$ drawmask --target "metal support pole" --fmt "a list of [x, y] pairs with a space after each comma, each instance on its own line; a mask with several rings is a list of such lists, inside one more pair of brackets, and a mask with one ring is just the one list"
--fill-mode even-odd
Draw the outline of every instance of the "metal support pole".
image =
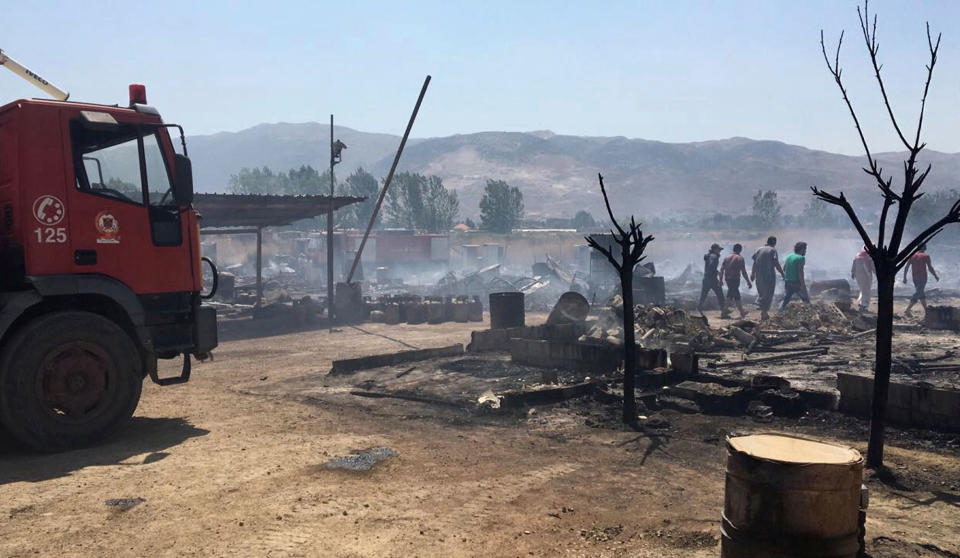
[[257, 299], [256, 304], [260, 305], [263, 295], [262, 272], [262, 228], [258, 227], [256, 230], [256, 283]]
[[431, 79], [431, 75], [427, 75], [401, 141], [390, 170], [380, 193], [366, 230], [356, 254], [346, 281], [349, 284], [360, 261], [365, 244], [375, 222], [387, 191], [390, 185], [406, 142], [410, 133]]
[[330, 202], [327, 214], [327, 280], [328, 286], [327, 290], [328, 300], [328, 325], [332, 332], [334, 317], [334, 270], [333, 241], [333, 208], [334, 186], [334, 118], [332, 113], [330, 119]]

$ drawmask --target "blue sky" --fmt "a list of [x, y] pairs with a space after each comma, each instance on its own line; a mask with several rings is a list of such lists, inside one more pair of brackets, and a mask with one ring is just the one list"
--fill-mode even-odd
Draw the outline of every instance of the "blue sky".
[[[777, 140], [844, 153], [859, 154], [859, 144], [845, 108], [820, 56], [818, 40], [821, 26], [832, 45], [842, 28], [848, 30], [842, 60], [848, 87], [877, 151], [899, 148], [884, 113], [856, 21], [856, 2], [843, 0], [773, 1], [515, 2], [230, 2], [208, 1], [146, 3], [48, 0], [44, 2], [4, 1], [0, 16], [6, 21], [0, 47], [80, 100], [125, 104], [127, 83], [146, 83], [150, 102], [193, 134], [240, 130], [262, 122], [326, 121], [333, 111], [339, 124], [371, 132], [401, 133], [425, 74], [434, 76], [413, 135], [420, 137], [491, 130], [525, 131], [547, 129], [566, 134], [638, 137], [666, 141], [696, 141], [738, 136]], [[890, 91], [901, 118], [913, 127], [924, 78], [926, 19], [945, 36], [928, 104], [927, 139], [931, 149], [960, 153], [960, 1], [872, 1], [871, 8], [879, 14], [880, 52]], [[0, 73], [0, 102], [39, 94], [9, 72]]]

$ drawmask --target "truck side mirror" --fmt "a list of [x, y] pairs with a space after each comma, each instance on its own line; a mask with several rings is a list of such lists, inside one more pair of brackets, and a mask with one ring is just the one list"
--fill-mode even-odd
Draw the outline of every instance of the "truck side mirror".
[[194, 195], [193, 186], [192, 165], [191, 161], [187, 156], [179, 154], [174, 154], [175, 172], [173, 189], [174, 193], [174, 198], [178, 204], [182, 206], [192, 204]]

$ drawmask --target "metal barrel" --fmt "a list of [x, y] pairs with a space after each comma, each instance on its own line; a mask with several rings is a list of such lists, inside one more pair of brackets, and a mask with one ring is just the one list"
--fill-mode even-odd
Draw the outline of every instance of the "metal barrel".
[[525, 325], [525, 319], [524, 296], [523, 292], [500, 292], [489, 294], [489, 302], [491, 329], [503, 329], [515, 327], [521, 327]]
[[863, 464], [860, 454], [852, 449], [777, 433], [734, 437], [727, 440], [728, 459], [726, 477], [725, 498], [721, 529], [721, 558], [856, 558], [859, 548], [859, 521]]

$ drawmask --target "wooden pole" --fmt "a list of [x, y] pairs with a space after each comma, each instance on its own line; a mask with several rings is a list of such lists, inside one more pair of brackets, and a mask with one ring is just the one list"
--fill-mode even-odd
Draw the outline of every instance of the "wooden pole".
[[372, 213], [367, 227], [346, 280], [349, 285], [360, 261], [365, 244], [372, 229], [377, 217], [387, 191], [390, 185], [406, 142], [408, 138], [431, 79], [431, 75], [427, 75], [401, 141], [390, 170], [380, 193], [375, 207]]

